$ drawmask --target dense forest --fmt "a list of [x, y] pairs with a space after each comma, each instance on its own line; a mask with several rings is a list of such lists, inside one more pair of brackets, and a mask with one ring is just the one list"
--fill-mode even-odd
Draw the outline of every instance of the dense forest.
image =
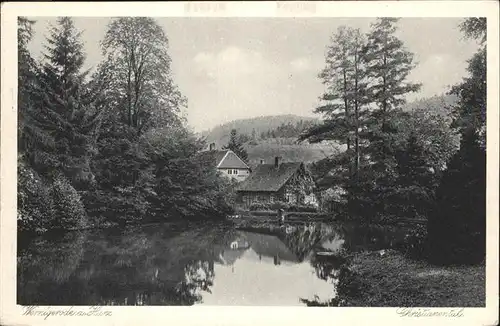
[[85, 56], [80, 33], [70, 17], [59, 18], [46, 37], [44, 57], [37, 62], [26, 48], [33, 34], [34, 21], [20, 17], [18, 21], [18, 112], [19, 116], [18, 137], [18, 225], [20, 231], [43, 233], [49, 230], [62, 230], [125, 224], [131, 222], [220, 216], [230, 208], [222, 194], [226, 184], [206, 162], [202, 162], [194, 155], [206, 145], [189, 131], [178, 113], [187, 104], [171, 76], [167, 37], [161, 27], [152, 18], [116, 18], [109, 24], [101, 46], [104, 59], [92, 73], [84, 70]]
[[402, 218], [428, 220], [427, 228], [415, 228], [413, 247], [423, 255], [429, 254], [431, 260], [442, 263], [475, 262], [483, 260], [485, 255], [486, 159], [485, 135], [486, 119], [486, 20], [482, 18], [466, 18], [460, 26], [466, 37], [479, 41], [479, 49], [468, 62], [467, 75], [461, 83], [451, 88], [450, 96], [457, 99], [450, 105], [444, 103], [441, 109], [417, 105], [411, 110], [404, 110], [406, 94], [419, 91], [421, 85], [409, 82], [406, 78], [415, 66], [414, 56], [397, 36], [397, 18], [378, 18], [366, 35], [353, 28], [342, 26], [332, 38], [326, 56], [326, 65], [320, 75], [326, 90], [322, 97], [323, 104], [314, 111], [322, 115], [323, 121], [299, 137], [312, 143], [328, 140], [342, 144], [347, 150], [314, 163], [320, 189], [343, 188], [342, 204], [347, 218], [364, 223], [390, 223]]
[[285, 114], [281, 115], [273, 115], [256, 117], [252, 118], [238, 119], [230, 122], [224, 123], [209, 130], [200, 133], [201, 136], [206, 138], [208, 142], [215, 142], [219, 146], [226, 144], [229, 140], [231, 130], [236, 129], [239, 135], [242, 135], [243, 142], [250, 142], [260, 138], [263, 133], [265, 134], [274, 130], [283, 125], [297, 125], [301, 120], [303, 124], [314, 123], [318, 123], [320, 119], [312, 117], [304, 117], [291, 114]]

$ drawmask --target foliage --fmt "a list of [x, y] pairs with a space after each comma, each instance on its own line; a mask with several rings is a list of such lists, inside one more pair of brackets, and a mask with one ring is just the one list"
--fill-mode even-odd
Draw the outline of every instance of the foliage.
[[429, 252], [428, 247], [428, 237], [427, 226], [419, 224], [411, 227], [405, 237], [398, 249], [407, 257], [411, 259], [420, 260], [428, 259]]
[[215, 142], [219, 146], [226, 144], [229, 140], [230, 133], [232, 129], [236, 129], [240, 135], [252, 135], [254, 129], [256, 136], [258, 142], [263, 133], [267, 136], [267, 132], [276, 131], [280, 126], [289, 124], [294, 125], [298, 123], [302, 120], [305, 123], [310, 123], [312, 124], [318, 122], [317, 118], [306, 117], [289, 114], [285, 114], [281, 115], [263, 116], [243, 119], [239, 119], [219, 125], [209, 130], [202, 132], [201, 135], [207, 139], [207, 143]]
[[249, 210], [254, 211], [263, 211], [270, 210], [275, 211], [279, 209], [290, 212], [317, 212], [317, 208], [311, 205], [303, 205], [291, 204], [284, 202], [280, 201], [276, 201], [272, 203], [255, 203], [249, 206]]
[[486, 70], [487, 64], [486, 47], [482, 47], [468, 62], [468, 66], [467, 70], [469, 74], [462, 82], [452, 88], [451, 93], [457, 95], [459, 98], [457, 105], [454, 106], [454, 114], [453, 127], [457, 128], [462, 136], [470, 129], [477, 131], [480, 137], [480, 143], [483, 148], [486, 148], [486, 110], [487, 106], [486, 81]]
[[248, 160], [248, 155], [242, 144], [238, 138], [237, 130], [236, 129], [232, 129], [230, 134], [230, 138], [229, 141], [227, 145], [222, 148], [224, 149], [228, 149], [232, 151], [241, 159], [245, 162], [249, 161]]
[[379, 252], [357, 253], [350, 260], [344, 275], [339, 276], [338, 297], [341, 306], [358, 307], [485, 307], [485, 266], [449, 267], [437, 267], [421, 261], [415, 261], [407, 258], [395, 251], [385, 251], [383, 255]]
[[38, 65], [30, 56], [27, 45], [32, 35], [32, 22], [24, 18], [19, 18], [19, 148], [21, 153], [19, 187], [19, 229], [40, 232], [52, 229], [77, 229], [91, 226], [100, 227], [171, 218], [222, 216], [230, 209], [231, 198], [224, 195], [233, 187], [219, 177], [207, 163], [196, 161], [196, 153], [205, 145], [188, 131], [180, 114], [186, 102], [172, 80], [168, 51], [168, 40], [162, 28], [152, 18], [118, 18], [111, 21], [101, 46], [105, 59], [90, 76], [83, 68], [85, 57], [81, 35], [70, 17], [61, 17], [49, 31], [44, 60]]
[[372, 26], [366, 37], [356, 30], [341, 26], [333, 37], [326, 56], [326, 66], [319, 76], [327, 88], [322, 98], [326, 103], [314, 111], [324, 115], [324, 122], [309, 129], [300, 139], [315, 142], [329, 140], [345, 145], [345, 151], [333, 157], [325, 158], [314, 166], [316, 179], [322, 189], [340, 185], [344, 190], [345, 204], [350, 216], [364, 219], [377, 220], [397, 213], [399, 204], [393, 200], [396, 193], [403, 193], [397, 187], [398, 177], [398, 169], [397, 153], [401, 153], [409, 136], [399, 120], [400, 109], [405, 103], [405, 94], [418, 91], [420, 85], [407, 82], [407, 77], [414, 67], [413, 54], [406, 50], [403, 43], [396, 35], [396, 24], [398, 20], [393, 18], [379, 18]]
[[[265, 132], [261, 132], [260, 139], [279, 138], [297, 138], [308, 129], [315, 125], [317, 123], [312, 120], [302, 120], [302, 119], [294, 123], [289, 121], [285, 122], [278, 126], [274, 129], [268, 130]], [[252, 138], [255, 139], [255, 137]]]
[[449, 160], [458, 149], [460, 138], [456, 131], [451, 126], [451, 122], [450, 111], [446, 109], [446, 102], [431, 103], [435, 100], [431, 98], [429, 101], [420, 101], [419, 106], [409, 112], [399, 112], [395, 118], [399, 126], [398, 133], [401, 138], [407, 141], [410, 136], [416, 137], [416, 141], [424, 147], [424, 152], [422, 158], [436, 173], [442, 172], [446, 167]]
[[479, 136], [472, 132], [462, 139], [460, 149], [451, 160], [448, 167], [443, 176], [436, 195], [436, 203], [434, 213], [430, 216], [428, 228], [431, 258], [436, 263], [477, 263], [484, 260], [486, 249], [486, 152], [480, 147]]
[[487, 31], [487, 21], [485, 17], [470, 17], [472, 18], [467, 18], [463, 20], [459, 26], [461, 30], [465, 35], [468, 38], [479, 40], [482, 45], [486, 43]]
[[71, 19], [66, 17], [58, 19], [57, 26], [52, 27], [50, 35], [47, 41], [49, 45], [43, 66], [37, 73], [37, 80], [32, 89], [34, 105], [23, 112], [23, 117], [26, 122], [23, 135], [23, 148], [26, 152], [26, 157], [28, 161], [38, 172], [47, 177], [52, 178], [59, 171], [63, 172], [78, 188], [84, 187], [89, 183], [93, 183], [93, 175], [89, 167], [89, 162], [95, 151], [95, 139], [100, 120], [99, 115], [93, 108], [85, 81], [86, 73], [80, 73], [85, 58], [82, 51], [83, 45], [79, 39], [79, 34], [76, 30]]
[[454, 108], [453, 122], [452, 127], [456, 128], [461, 137], [459, 151], [451, 157], [437, 190], [435, 208], [429, 219], [428, 224], [430, 258], [433, 262], [443, 264], [462, 264], [479, 263], [485, 260], [486, 248], [486, 74], [486, 18], [469, 18], [464, 20], [460, 26], [466, 37], [480, 39], [480, 47], [478, 51], [469, 62], [468, 70], [469, 74], [462, 82], [452, 88], [451, 93], [458, 96], [458, 101]]
[[31, 232], [44, 233], [53, 222], [54, 216], [54, 205], [50, 189], [50, 184], [39, 176], [37, 172], [24, 162], [24, 159], [21, 155], [18, 159], [18, 207], [17, 212], [18, 230], [22, 232]]
[[54, 206], [54, 215], [53, 222], [50, 226], [51, 229], [61, 229], [65, 230], [72, 229], [82, 229], [88, 226], [87, 216], [79, 194], [66, 178], [62, 175], [60, 175], [55, 178], [51, 193]]
[[152, 128], [159, 127], [166, 127], [178, 124], [180, 120], [177, 114], [185, 104], [185, 100], [172, 80], [170, 66], [171, 59], [168, 53], [168, 39], [162, 28], [153, 18], [141, 17], [121, 17], [111, 21], [102, 42], [102, 52], [106, 59], [106, 64], [111, 67], [112, 81], [109, 85], [109, 95], [117, 105], [113, 109], [119, 117], [121, 122], [133, 128], [140, 134]]
[[397, 185], [393, 194], [393, 200], [397, 202], [399, 207], [396, 212], [399, 216], [410, 218], [425, 218], [430, 213], [432, 204], [434, 200], [434, 183], [432, 169], [425, 160], [426, 155], [423, 145], [419, 143], [416, 135], [412, 133], [409, 137], [406, 146], [396, 154], [398, 176], [396, 181]]

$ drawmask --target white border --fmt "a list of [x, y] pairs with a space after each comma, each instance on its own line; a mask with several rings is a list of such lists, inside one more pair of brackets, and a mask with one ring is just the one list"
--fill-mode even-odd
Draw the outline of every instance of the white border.
[[[180, 2], [176, 3], [126, 2], [121, 3], [99, 2], [52, 3], [48, 2], [2, 3], [1, 20], [1, 199], [0, 314], [0, 325], [38, 325], [51, 324], [85, 325], [91, 323], [129, 325], [157, 323], [166, 324], [213, 325], [252, 325], [256, 324], [283, 325], [325, 325], [344, 324], [361, 325], [376, 322], [399, 325], [404, 324], [416, 325], [434, 323], [438, 325], [498, 325], [498, 159], [499, 103], [498, 99], [499, 79], [498, 51], [499, 47], [499, 5], [497, 1], [345, 1], [331, 2], [301, 3], [281, 2], [230, 2], [205, 4]], [[17, 66], [16, 19], [17, 15], [30, 16], [103, 16], [239, 17], [371, 17], [384, 16], [407, 17], [453, 17], [486, 16], [488, 20], [488, 59], [487, 166], [488, 229], [487, 238], [487, 308], [465, 308], [463, 318], [403, 318], [398, 316], [395, 308], [329, 308], [247, 307], [105, 307], [113, 313], [113, 317], [51, 317], [45, 320], [39, 317], [21, 316], [22, 308], [15, 305], [16, 277], [16, 215], [17, 171], [16, 156], [17, 118], [16, 109], [17, 87]]]

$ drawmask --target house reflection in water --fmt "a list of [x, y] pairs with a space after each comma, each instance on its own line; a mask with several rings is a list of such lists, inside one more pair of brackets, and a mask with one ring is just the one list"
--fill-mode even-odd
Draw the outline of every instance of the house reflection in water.
[[215, 278], [210, 293], [203, 293], [203, 305], [303, 305], [299, 298], [312, 298], [316, 296], [329, 299], [333, 294], [332, 284], [317, 277], [314, 268], [307, 259], [301, 260], [278, 236], [248, 232], [237, 231], [226, 242], [224, 247], [215, 263]]
[[257, 233], [238, 231], [235, 236], [235, 239], [230, 243], [229, 248], [225, 248], [221, 254], [220, 261], [225, 265], [234, 266], [235, 261], [244, 256], [248, 258], [257, 256], [259, 261], [263, 263], [272, 263], [275, 265], [281, 265], [282, 262], [290, 264], [300, 263], [299, 259], [277, 236]]

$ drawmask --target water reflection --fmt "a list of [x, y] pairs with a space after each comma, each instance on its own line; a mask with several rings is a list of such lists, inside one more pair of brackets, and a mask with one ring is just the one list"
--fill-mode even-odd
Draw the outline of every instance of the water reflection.
[[69, 233], [57, 239], [37, 238], [19, 245], [18, 258], [18, 303], [24, 305], [189, 305], [197, 304], [224, 305], [310, 305], [331, 301], [336, 297], [335, 288], [343, 262], [341, 252], [352, 249], [357, 242], [348, 238], [345, 228], [320, 223], [305, 225], [289, 225], [271, 233], [240, 231], [223, 225], [200, 226], [181, 229], [166, 225], [143, 226], [120, 231], [108, 230], [84, 233]]

